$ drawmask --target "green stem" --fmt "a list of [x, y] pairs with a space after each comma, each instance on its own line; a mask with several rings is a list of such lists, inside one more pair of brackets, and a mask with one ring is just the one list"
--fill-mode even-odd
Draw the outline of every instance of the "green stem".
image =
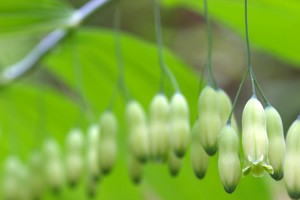
[[204, 83], [203, 79], [204, 75], [205, 66], [202, 66], [201, 68], [200, 75], [199, 86], [197, 95], [199, 95], [203, 87], [203, 81]]
[[256, 95], [255, 87], [255, 83], [254, 79], [255, 81], [254, 75], [253, 68], [251, 64], [251, 54], [249, 38], [248, 23], [248, 0], [245, 0], [245, 26], [246, 36], [247, 50], [247, 54], [248, 62], [247, 66], [250, 73], [251, 82], [252, 88], [252, 93], [255, 97]]
[[179, 86], [175, 77], [171, 71], [167, 66], [164, 59], [163, 50], [163, 45], [161, 29], [161, 21], [159, 8], [159, 4], [158, 0], [152, 0], [154, 1], [153, 5], [154, 7], [154, 11], [155, 25], [156, 31], [157, 45], [159, 61], [161, 71], [161, 75], [160, 88], [163, 93], [165, 75], [167, 75], [171, 82], [175, 90], [175, 91], [180, 92], [180, 90]]
[[114, 22], [114, 26], [115, 32], [114, 30], [115, 36], [115, 47], [118, 65], [119, 74], [118, 83], [119, 87], [123, 93], [123, 94], [128, 102], [131, 98], [128, 90], [125, 83], [124, 74], [124, 67], [122, 54], [121, 41], [120, 31], [121, 27], [121, 14], [120, 3], [119, 1], [115, 11]]
[[121, 41], [120, 31], [121, 25], [121, 14], [120, 3], [119, 1], [115, 9], [114, 16], [114, 31], [115, 47], [115, 51], [117, 60], [118, 72], [118, 78], [115, 86], [114, 91], [112, 96], [108, 107], [107, 110], [111, 110], [112, 109], [117, 97], [118, 91], [121, 90], [127, 102], [131, 99], [130, 95], [125, 83], [124, 76], [124, 67], [122, 54]]
[[74, 71], [74, 79], [76, 90], [76, 92], [80, 99], [78, 111], [78, 124], [82, 125], [83, 119], [85, 114], [89, 122], [92, 122], [94, 118], [93, 116], [93, 113], [90, 107], [87, 99], [86, 96], [84, 88], [84, 84], [82, 68], [80, 59], [80, 55], [76, 47], [77, 46], [76, 36], [74, 36], [73, 39], [73, 45], [71, 45], [72, 49], [72, 56]]
[[211, 85], [216, 89], [218, 89], [218, 85], [214, 76], [212, 69], [212, 36], [211, 25], [209, 13], [208, 9], [208, 5], [207, 0], [204, 0], [204, 11], [206, 23], [207, 31], [207, 40], [208, 44], [207, 61], [207, 67], [209, 80]]
[[263, 91], [257, 80], [255, 76], [254, 75], [254, 80], [256, 87], [259, 91], [259, 92], [261, 95], [266, 105], [271, 105]]
[[247, 68], [240, 83], [237, 93], [235, 97], [231, 111], [227, 121], [227, 124], [230, 124], [231, 123], [231, 119], [235, 108], [237, 103], [238, 98], [241, 92], [241, 90], [244, 84], [246, 78], [249, 72], [249, 68]]
[[45, 85], [43, 84], [39, 84], [37, 87], [37, 102], [38, 116], [38, 120], [36, 134], [36, 149], [39, 149], [40, 146], [43, 142], [44, 137], [45, 139], [46, 134], [46, 130], [47, 122], [46, 123], [47, 116], [46, 118], [47, 114], [45, 99], [45, 95], [44, 93], [45, 89]]

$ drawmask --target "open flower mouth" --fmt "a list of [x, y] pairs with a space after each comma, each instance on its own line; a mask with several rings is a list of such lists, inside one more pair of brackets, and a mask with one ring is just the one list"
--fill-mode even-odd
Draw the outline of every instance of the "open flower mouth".
[[253, 159], [251, 155], [248, 155], [248, 159], [246, 162], [245, 166], [242, 171], [243, 175], [244, 176], [248, 175], [251, 171], [252, 173], [252, 175], [256, 177], [262, 177], [264, 173], [264, 171], [267, 171], [269, 174], [273, 174], [274, 172], [273, 167], [269, 164], [267, 160], [264, 160], [264, 156], [262, 155], [258, 158], [260, 159]]

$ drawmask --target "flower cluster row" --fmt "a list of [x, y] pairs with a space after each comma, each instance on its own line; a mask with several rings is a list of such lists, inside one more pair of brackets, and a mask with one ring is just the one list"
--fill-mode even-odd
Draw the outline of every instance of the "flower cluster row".
[[56, 140], [52, 139], [46, 139], [42, 147], [42, 151], [35, 151], [30, 155], [27, 163], [22, 163], [17, 156], [10, 156], [5, 160], [3, 178], [3, 199], [15, 200], [19, 200], [43, 199], [46, 192], [50, 189], [57, 195], [68, 183], [71, 187], [75, 187], [80, 181], [84, 181], [86, 185], [88, 195], [94, 196], [97, 190], [97, 184], [100, 177], [109, 173], [113, 167], [115, 163], [117, 155], [117, 121], [115, 116], [112, 112], [106, 111], [101, 117], [99, 124], [91, 125], [85, 137], [81, 130], [76, 128], [72, 129], [66, 137], [64, 154]]
[[[200, 179], [204, 177], [208, 166], [209, 157], [219, 151], [218, 166], [220, 179], [226, 192], [231, 193], [236, 189], [242, 172], [244, 176], [251, 173], [256, 177], [261, 177], [266, 170], [276, 181], [284, 178], [288, 193], [293, 198], [300, 198], [300, 160], [298, 159], [300, 151], [299, 141], [300, 137], [300, 117], [293, 123], [287, 134], [287, 146], [285, 142], [281, 117], [274, 107], [268, 104], [264, 108], [256, 96], [252, 96], [245, 105], [242, 117], [242, 144], [244, 156], [244, 165], [242, 171], [239, 153], [239, 130], [233, 112], [231, 100], [223, 90], [206, 86], [201, 92], [198, 102], [198, 117], [191, 129], [189, 121], [189, 106], [184, 96], [178, 92], [174, 94], [170, 100], [162, 93], [155, 95], [151, 102], [148, 116], [139, 102], [132, 100], [126, 104], [125, 118], [126, 118], [128, 141], [128, 168], [130, 177], [134, 183], [139, 183], [142, 179], [144, 165], [148, 162], [167, 164], [171, 175], [175, 176], [180, 171], [182, 160], [188, 149], [191, 140], [191, 162], [194, 173]], [[6, 159], [3, 176], [4, 199], [41, 199], [46, 189], [50, 188], [54, 191], [59, 192], [67, 182], [73, 187], [80, 181], [85, 181], [88, 194], [92, 195], [96, 192], [97, 184], [99, 177], [109, 173], [115, 164], [117, 153], [117, 139], [118, 125], [115, 115], [110, 111], [106, 111], [102, 115], [98, 124], [91, 125], [86, 135], [79, 129], [72, 129], [66, 138], [64, 155], [62, 154], [58, 144], [55, 140], [49, 138], [45, 141], [41, 152], [36, 152], [31, 155], [27, 164], [23, 164], [16, 156], [11, 156]]]

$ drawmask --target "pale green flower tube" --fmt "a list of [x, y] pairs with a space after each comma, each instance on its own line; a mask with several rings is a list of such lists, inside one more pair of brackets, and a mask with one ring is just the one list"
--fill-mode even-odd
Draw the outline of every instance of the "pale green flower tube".
[[68, 181], [71, 186], [75, 186], [78, 182], [80, 178], [83, 174], [83, 168], [84, 164], [83, 157], [83, 153], [84, 141], [82, 133], [80, 129], [72, 129], [68, 135], [66, 139], [66, 148], [67, 146], [66, 153], [66, 172]]
[[89, 179], [93, 179], [97, 180], [99, 178], [100, 174], [100, 158], [99, 154], [100, 134], [100, 127], [96, 124], [91, 124], [88, 130], [87, 137], [87, 145], [86, 156], [87, 170]]
[[52, 139], [47, 139], [44, 144], [43, 148], [45, 157], [45, 174], [48, 186], [56, 193], [56, 192], [60, 192], [65, 183], [65, 171], [61, 158], [60, 149], [56, 141]]
[[272, 167], [269, 163], [268, 156], [268, 138], [266, 128], [266, 118], [264, 110], [261, 104], [254, 95], [246, 104], [243, 111], [242, 120], [242, 141], [245, 160], [243, 171], [243, 175], [247, 175], [248, 173], [252, 172], [253, 176], [258, 177], [262, 177], [265, 170], [272, 175], [274, 172]]
[[297, 120], [292, 124], [287, 133], [286, 144], [286, 150], [284, 162], [283, 166], [284, 172], [284, 181], [287, 191], [289, 195], [292, 199], [299, 199], [300, 197], [300, 156], [299, 158], [300, 150], [299, 144], [300, 142], [300, 115]]
[[129, 145], [130, 151], [136, 158], [138, 160], [142, 163], [146, 162], [148, 158], [149, 152], [149, 131], [147, 126], [145, 125], [147, 124], [142, 124], [144, 125], [139, 125], [133, 128], [132, 129], [129, 138]]
[[167, 159], [169, 152], [169, 141], [170, 127], [169, 123], [170, 115], [170, 106], [168, 101], [165, 95], [161, 94], [157, 94], [153, 99], [150, 105], [150, 131], [149, 135], [150, 153], [151, 156], [154, 161], [163, 162], [167, 161]]
[[199, 119], [197, 119], [192, 129], [192, 135], [191, 154], [191, 162], [194, 173], [196, 177], [200, 179], [204, 178], [205, 175], [208, 167], [209, 161], [209, 157], [204, 149], [201, 144], [200, 141], [196, 139], [198, 135], [199, 130]]
[[220, 178], [224, 188], [227, 193], [233, 193], [239, 181], [241, 172], [240, 162], [238, 154], [239, 150], [239, 141], [238, 136], [234, 129], [231, 125], [227, 124], [222, 130], [219, 137], [219, 153], [218, 166]]
[[117, 121], [116, 117], [114, 113], [110, 111], [105, 111], [102, 115], [100, 119], [100, 133], [101, 131], [100, 137], [99, 152], [100, 164], [101, 172], [104, 174], [108, 174], [112, 169], [115, 164], [116, 159], [117, 155], [117, 142], [116, 137], [118, 129]]
[[149, 132], [146, 120], [146, 115], [142, 107], [139, 103], [135, 101], [130, 101], [126, 106], [126, 118], [128, 127], [129, 141], [129, 147], [130, 151], [140, 162], [144, 162], [147, 160], [149, 152]]
[[138, 184], [142, 181], [143, 173], [143, 164], [139, 162], [140, 161], [136, 159], [134, 155], [133, 157], [130, 153], [129, 155], [128, 160], [128, 166], [129, 174], [130, 178], [134, 184]]
[[171, 113], [170, 125], [171, 130], [170, 135], [170, 142], [172, 150], [179, 158], [183, 157], [185, 153], [189, 143], [190, 126], [189, 123], [189, 110], [187, 101], [181, 93], [175, 93], [172, 98], [170, 103]]
[[271, 174], [272, 178], [276, 180], [281, 180], [283, 176], [283, 164], [285, 149], [285, 142], [284, 137], [283, 126], [281, 118], [279, 114], [275, 108], [270, 105], [265, 108], [267, 131], [269, 143], [269, 149], [268, 154], [271, 167], [272, 166], [274, 170], [274, 174]]
[[[223, 90], [222, 89], [218, 89], [216, 93], [217, 97], [217, 98], [219, 109], [221, 120], [222, 126], [225, 126], [227, 122], [229, 116], [232, 109], [232, 103], [230, 98], [227, 93]], [[238, 134], [238, 130], [239, 131], [237, 123], [234, 115], [232, 115], [231, 120], [232, 127], [233, 127]]]
[[22, 166], [21, 167], [21, 163], [18, 157], [14, 156], [9, 156], [4, 162], [3, 184], [3, 195], [5, 199], [16, 199], [20, 198], [21, 192], [19, 189], [21, 187], [20, 182], [19, 176], [18, 174]]
[[182, 163], [182, 159], [178, 157], [177, 158], [177, 154], [176, 156], [173, 151], [170, 151], [168, 158], [168, 163], [169, 171], [172, 176], [177, 176], [180, 171], [180, 170]]
[[217, 152], [218, 148], [218, 136], [220, 131], [222, 127], [222, 123], [221, 119], [218, 105], [217, 94], [215, 90], [209, 86], [206, 86], [202, 91], [199, 97], [198, 103], [199, 121], [199, 139], [203, 147], [207, 153], [207, 154], [211, 156], [215, 154]]
[[43, 174], [44, 164], [44, 160], [42, 157], [41, 153], [37, 152], [34, 152], [30, 155], [29, 160], [29, 165], [30, 179], [29, 184], [30, 194], [33, 200], [34, 199], [41, 199], [45, 188], [44, 178]]

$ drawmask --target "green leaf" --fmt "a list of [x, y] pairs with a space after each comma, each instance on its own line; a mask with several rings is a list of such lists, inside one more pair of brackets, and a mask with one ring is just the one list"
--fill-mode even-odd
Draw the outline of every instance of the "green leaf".
[[[250, 41], [253, 46], [296, 65], [296, 66], [300, 66], [300, 59], [298, 51], [300, 42], [300, 25], [299, 27], [300, 15], [299, 9], [300, 7], [300, 2], [296, 0], [254, 0], [248, 2], [249, 8], [249, 27]], [[222, 23], [243, 37], [245, 36], [244, 13], [244, 1], [232, 0], [208, 0], [209, 7], [209, 11], [213, 19]], [[203, 2], [196, 0], [162, 0], [163, 5], [170, 7], [182, 6], [203, 14]]]
[[70, 17], [73, 11], [71, 7], [64, 2], [59, 0], [30, 0], [17, 2], [9, 0], [0, 0], [0, 37], [8, 36], [10, 37], [16, 35], [14, 34], [20, 35], [39, 34], [47, 32], [56, 28], [63, 27], [65, 26], [67, 21]]
[[68, 25], [68, 21], [74, 10], [64, 1], [56, 0], [31, 0], [21, 1], [1, 0], [0, 3], [0, 68], [3, 68], [12, 64], [24, 57], [47, 33], [57, 28], [63, 28]]

